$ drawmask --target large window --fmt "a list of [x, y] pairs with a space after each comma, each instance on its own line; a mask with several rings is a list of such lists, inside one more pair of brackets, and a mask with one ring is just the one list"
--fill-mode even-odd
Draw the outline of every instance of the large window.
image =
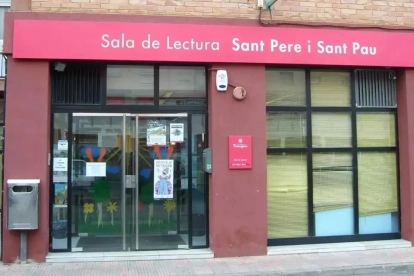
[[399, 224], [396, 126], [395, 81], [380, 76], [389, 76], [389, 72], [373, 72], [380, 78], [370, 78], [370, 70], [361, 74], [356, 70], [319, 70], [279, 68], [266, 70], [267, 148], [268, 238], [270, 244], [285, 244], [286, 238], [297, 238], [290, 241], [316, 238], [337, 237], [337, 240], [354, 240], [356, 235], [379, 234], [377, 238], [397, 236], [399, 232]]

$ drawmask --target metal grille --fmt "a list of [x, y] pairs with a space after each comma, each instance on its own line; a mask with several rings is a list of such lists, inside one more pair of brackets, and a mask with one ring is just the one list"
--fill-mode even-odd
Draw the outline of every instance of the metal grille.
[[52, 99], [52, 103], [55, 104], [90, 105], [101, 103], [100, 67], [96, 65], [74, 64], [67, 64], [63, 72], [56, 71], [52, 67], [51, 79]]
[[355, 81], [356, 99], [356, 103], [357, 107], [381, 107], [392, 108], [397, 106], [396, 89], [396, 76], [394, 70], [376, 70], [357, 69], [355, 72]]

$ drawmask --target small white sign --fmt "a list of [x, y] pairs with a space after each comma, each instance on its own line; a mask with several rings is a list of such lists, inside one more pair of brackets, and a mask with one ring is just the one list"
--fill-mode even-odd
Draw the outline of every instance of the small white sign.
[[135, 188], [136, 186], [136, 182], [135, 180], [136, 176], [134, 175], [126, 175], [126, 183], [125, 187], [128, 188]]
[[151, 146], [158, 145], [165, 146], [166, 144], [166, 126], [164, 125], [161, 125], [153, 127], [147, 129], [147, 146]]
[[165, 160], [156, 159], [154, 162], [154, 199], [173, 199], [173, 190], [174, 168], [174, 160]]
[[66, 158], [53, 158], [53, 171], [67, 171], [68, 163], [68, 159]]
[[106, 162], [87, 162], [86, 165], [86, 176], [89, 177], [105, 177], [106, 175]]
[[175, 142], [180, 143], [184, 142], [184, 124], [182, 123], [171, 123], [170, 126], [170, 142]]
[[57, 146], [57, 150], [68, 150], [68, 141], [66, 140], [58, 140]]

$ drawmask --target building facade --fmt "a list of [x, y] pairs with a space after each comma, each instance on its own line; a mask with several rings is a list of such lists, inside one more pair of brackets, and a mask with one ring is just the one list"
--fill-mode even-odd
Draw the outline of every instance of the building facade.
[[390, 1], [277, 1], [268, 9], [258, 7], [261, 1], [229, 0], [212, 1], [52, 0], [14, 1], [5, 18], [4, 52], [7, 58], [4, 174], [2, 260], [11, 263], [20, 256], [20, 230], [9, 229], [9, 206], [13, 206], [7, 182], [39, 181], [38, 200], [38, 229], [28, 230], [27, 240], [28, 258], [41, 262], [66, 253], [117, 252], [185, 252], [190, 255], [207, 249], [216, 257], [266, 255], [269, 246], [399, 239], [413, 241], [414, 179], [410, 172], [414, 154], [410, 141], [414, 126], [411, 104], [414, 100], [414, 58], [411, 53], [414, 3]]

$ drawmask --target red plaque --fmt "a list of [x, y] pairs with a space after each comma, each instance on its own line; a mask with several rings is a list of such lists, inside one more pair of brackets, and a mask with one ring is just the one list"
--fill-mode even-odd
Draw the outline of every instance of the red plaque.
[[252, 136], [240, 136], [236, 135], [234, 136], [229, 136], [229, 169], [252, 169]]

